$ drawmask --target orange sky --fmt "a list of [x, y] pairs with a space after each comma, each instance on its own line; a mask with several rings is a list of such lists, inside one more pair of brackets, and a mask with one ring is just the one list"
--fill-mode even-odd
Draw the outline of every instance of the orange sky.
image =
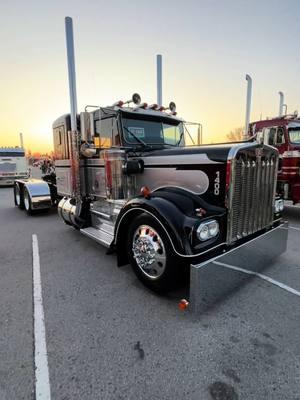
[[255, 0], [250, 5], [244, 1], [230, 0], [226, 2], [189, 0], [185, 2], [173, 1], [172, 5], [156, 0], [152, 2], [141, 0], [138, 6], [118, 0], [102, 4], [92, 1], [88, 8], [80, 1], [54, 0], [49, 4], [32, 0], [26, 2], [14, 1], [5, 3], [2, 7], [0, 30], [0, 51], [3, 56], [0, 65], [0, 146], [19, 145], [19, 132], [23, 132], [25, 147], [34, 151], [50, 151], [52, 147], [51, 124], [57, 117], [69, 111], [69, 104], [64, 30], [64, 16], [71, 15], [74, 21], [78, 106], [80, 112], [86, 104], [108, 105], [120, 99], [126, 100], [135, 92], [140, 93], [143, 101], [151, 103], [156, 101], [155, 55], [160, 52], [163, 56], [163, 98], [166, 105], [173, 99], [177, 104], [178, 115], [184, 119], [203, 123], [204, 142], [223, 141], [230, 130], [244, 125], [246, 89], [245, 73], [249, 73], [253, 79], [252, 120], [275, 115], [278, 110], [278, 90], [284, 91], [290, 113], [299, 107], [298, 71], [300, 64], [299, 52], [294, 51], [293, 43], [299, 43], [300, 31], [296, 9], [300, 11], [299, 3], [292, 0], [284, 2], [273, 0], [274, 7]]

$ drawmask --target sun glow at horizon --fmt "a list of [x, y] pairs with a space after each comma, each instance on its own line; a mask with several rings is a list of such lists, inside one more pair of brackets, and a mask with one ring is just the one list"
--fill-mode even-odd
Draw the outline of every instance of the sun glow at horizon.
[[[253, 77], [253, 91], [251, 120], [274, 116], [278, 109], [278, 91], [282, 90], [286, 95], [286, 102], [291, 112], [299, 108], [299, 94], [297, 86], [300, 55], [294, 49], [293, 44], [300, 33], [296, 9], [300, 10], [300, 3], [290, 0], [289, 4], [279, 3], [271, 9], [267, 4], [254, 0], [246, 13], [242, 3], [237, 0], [222, 3], [206, 2], [191, 0], [189, 6], [176, 0], [171, 8], [167, 3], [153, 0], [150, 8], [148, 2], [140, 2], [138, 8], [132, 3], [118, 1], [101, 5], [96, 2], [87, 7], [79, 1], [54, 0], [49, 4], [29, 0], [16, 5], [9, 3], [3, 4], [0, 28], [4, 40], [0, 41], [0, 54], [5, 54], [0, 65], [0, 146], [19, 146], [19, 132], [23, 132], [25, 148], [32, 151], [48, 152], [52, 151], [52, 124], [55, 119], [69, 111], [69, 105], [64, 24], [64, 16], [69, 14], [71, 7], [74, 25], [77, 84], [78, 112], [83, 111], [86, 104], [107, 105], [121, 99], [126, 100], [135, 92], [140, 93], [143, 102], [156, 103], [156, 54], [163, 54], [163, 93], [164, 105], [174, 100], [177, 105], [178, 115], [188, 121], [199, 122], [203, 125], [203, 138], [206, 143], [225, 141], [229, 132], [244, 125], [246, 92], [245, 73]], [[279, 48], [289, 54], [288, 60], [284, 57], [278, 57]], [[283, 13], [290, 28], [285, 30], [282, 20]], [[99, 25], [99, 16], [107, 15]], [[257, 22], [253, 30], [253, 18]]]

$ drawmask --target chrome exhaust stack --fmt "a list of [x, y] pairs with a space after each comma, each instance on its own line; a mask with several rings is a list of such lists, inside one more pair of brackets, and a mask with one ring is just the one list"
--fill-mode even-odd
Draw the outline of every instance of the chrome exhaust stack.
[[20, 146], [23, 150], [24, 148], [23, 133], [18, 134], [20, 135]]
[[157, 57], [157, 102], [158, 106], [162, 106], [162, 55], [158, 54]]
[[252, 79], [247, 73], [246, 77], [247, 83], [247, 88], [246, 107], [245, 128], [244, 133], [244, 139], [246, 140], [248, 136], [249, 125], [250, 121], [251, 106], [252, 94]]
[[80, 134], [77, 128], [77, 104], [76, 81], [74, 46], [73, 31], [73, 23], [72, 18], [66, 16], [65, 21], [66, 43], [67, 52], [68, 74], [69, 84], [70, 106], [71, 128], [71, 132], [69, 132], [69, 141], [71, 152], [71, 174], [72, 196], [75, 200], [76, 204], [80, 203], [81, 199], [80, 170], [79, 166], [80, 138]]
[[279, 117], [282, 117], [283, 115], [284, 100], [284, 96], [283, 92], [279, 91], [278, 93], [280, 98], [279, 105]]

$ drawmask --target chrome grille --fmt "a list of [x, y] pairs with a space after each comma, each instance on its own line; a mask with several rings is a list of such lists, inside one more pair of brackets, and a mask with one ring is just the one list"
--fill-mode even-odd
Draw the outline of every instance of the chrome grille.
[[230, 243], [256, 232], [270, 225], [273, 221], [273, 206], [276, 181], [278, 158], [276, 151], [271, 148], [263, 148], [262, 153], [257, 156], [255, 150], [257, 146], [253, 146], [248, 149], [239, 151], [235, 157], [231, 162], [231, 179], [228, 208], [228, 224], [227, 241]]
[[16, 163], [6, 162], [0, 162], [0, 173], [14, 173], [16, 170]]

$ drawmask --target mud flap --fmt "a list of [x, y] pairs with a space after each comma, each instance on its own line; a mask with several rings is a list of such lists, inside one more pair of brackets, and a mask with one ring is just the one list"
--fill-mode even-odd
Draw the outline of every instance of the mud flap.
[[[190, 294], [189, 299], [191, 312], [196, 313], [202, 312], [212, 307], [229, 295], [233, 293], [250, 279], [254, 277], [251, 272], [258, 273], [272, 265], [275, 259], [285, 252], [287, 247], [288, 231], [288, 222], [281, 225], [250, 241], [213, 259], [197, 265], [191, 265], [190, 282]], [[251, 273], [245, 273], [239, 269], [247, 270]]]

